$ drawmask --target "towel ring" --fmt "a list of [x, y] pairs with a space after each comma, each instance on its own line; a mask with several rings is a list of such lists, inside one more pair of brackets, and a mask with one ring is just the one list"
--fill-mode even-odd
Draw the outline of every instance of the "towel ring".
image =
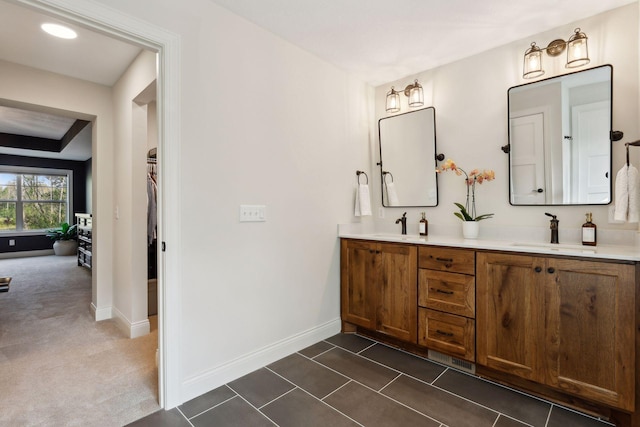
[[637, 141], [625, 143], [626, 151], [626, 163], [628, 167], [630, 163], [629, 158], [629, 147], [632, 146], [640, 146], [640, 140], [637, 140]]
[[384, 171], [382, 172], [383, 176], [383, 180], [386, 185], [387, 183], [386, 179], [387, 177], [388, 174], [391, 178], [391, 183], [395, 182], [394, 181], [393, 175], [389, 172], [388, 171]]
[[366, 179], [366, 185], [368, 185], [368, 175], [363, 171], [358, 171], [360, 170], [356, 171], [357, 179], [358, 184], [360, 184], [360, 175], [363, 173]]

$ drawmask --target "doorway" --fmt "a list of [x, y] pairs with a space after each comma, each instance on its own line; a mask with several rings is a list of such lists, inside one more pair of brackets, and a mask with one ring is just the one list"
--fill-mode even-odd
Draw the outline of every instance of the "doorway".
[[[180, 269], [182, 255], [179, 250], [182, 240], [180, 230], [180, 127], [180, 37], [165, 29], [94, 2], [74, 2], [73, 6], [64, 0], [49, 0], [44, 4], [37, 0], [19, 0], [16, 2], [50, 14], [61, 19], [76, 23], [104, 34], [109, 34], [157, 53], [158, 95], [157, 106], [158, 128], [158, 179], [162, 188], [158, 195], [158, 239], [162, 248], [158, 257], [158, 275], [159, 387], [160, 406], [169, 409], [182, 403], [181, 397], [182, 385], [180, 355], [182, 326], [181, 308]], [[113, 215], [113, 205], [99, 206], [101, 216], [108, 218]]]
[[[177, 250], [180, 246], [178, 185], [179, 131], [180, 116], [174, 107], [171, 115], [165, 114], [169, 106], [179, 106], [179, 37], [159, 27], [137, 20], [114, 9], [95, 3], [76, 2], [73, 6], [62, 0], [49, 0], [44, 4], [37, 0], [19, 0], [15, 3], [49, 14], [60, 20], [80, 25], [158, 53], [158, 162], [160, 171], [158, 179], [162, 188], [158, 195], [158, 239], [162, 244], [163, 250], [158, 258], [158, 305], [159, 354], [159, 397], [161, 407], [170, 408], [180, 404], [180, 337], [181, 326], [180, 307], [181, 293], [179, 287], [174, 285], [179, 281], [180, 255]], [[106, 203], [98, 203], [96, 215], [106, 219], [96, 227], [104, 227], [114, 215], [114, 205], [108, 199]], [[102, 282], [99, 277], [95, 291], [98, 299], [98, 312], [103, 314], [100, 298], [110, 303], [110, 287], [102, 288]], [[96, 253], [97, 264], [104, 256], [108, 265], [109, 253], [113, 253], [113, 246], [106, 245]], [[101, 179], [101, 171], [93, 169], [94, 178]], [[102, 232], [107, 238], [110, 231], [107, 225]], [[98, 198], [103, 198], [102, 193], [94, 191]], [[171, 141], [171, 145], [164, 142]]]

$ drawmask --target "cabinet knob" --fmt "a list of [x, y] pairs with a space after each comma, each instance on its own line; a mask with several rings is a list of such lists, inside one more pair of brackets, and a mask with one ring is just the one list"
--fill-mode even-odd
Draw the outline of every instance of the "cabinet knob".
[[553, 267], [549, 267], [547, 270], [547, 272], [551, 274], [555, 272], [555, 269]]
[[534, 270], [536, 273], [540, 273], [542, 270], [543, 269], [539, 266], [536, 266], [534, 269]]

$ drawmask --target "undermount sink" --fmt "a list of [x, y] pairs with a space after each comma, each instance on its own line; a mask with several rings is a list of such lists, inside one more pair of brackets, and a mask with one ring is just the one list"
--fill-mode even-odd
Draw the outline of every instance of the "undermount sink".
[[417, 235], [406, 235], [390, 233], [377, 233], [372, 235], [374, 236], [372, 237], [377, 237], [390, 239], [399, 240], [419, 240], [421, 236]]
[[596, 248], [580, 245], [562, 244], [540, 243], [523, 243], [517, 242], [511, 244], [511, 246], [526, 249], [545, 250], [572, 253], [570, 252], [579, 253], [596, 253]]

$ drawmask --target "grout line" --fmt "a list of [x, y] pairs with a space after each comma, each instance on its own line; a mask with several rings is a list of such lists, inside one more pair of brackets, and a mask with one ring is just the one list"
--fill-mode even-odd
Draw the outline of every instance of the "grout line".
[[213, 406], [191, 417], [190, 419], [192, 419], [205, 413], [223, 404], [228, 402], [237, 396], [237, 392], [236, 394], [234, 391], [235, 395]]
[[181, 415], [183, 416], [190, 426], [194, 427], [194, 426], [191, 422], [189, 418], [181, 411], [179, 407], [176, 407], [176, 408]]
[[404, 374], [400, 373], [398, 375], [377, 391], [382, 394], [381, 392], [392, 383], [401, 376]]
[[321, 399], [320, 400], [324, 401], [324, 399], [328, 399], [327, 398], [335, 393], [346, 386], [352, 382], [353, 382], [353, 380], [349, 378], [349, 381], [345, 382], [345, 383], [329, 393]]
[[262, 415], [264, 417], [276, 426], [280, 427], [279, 426], [279, 425], [272, 420], [265, 414], [261, 411], [254, 405], [230, 387], [228, 388], [230, 388], [235, 392], [237, 393], [237, 397], [243, 400], [249, 405]]
[[[363, 427], [367, 427], [362, 424], [341, 411], [325, 402], [323, 399], [320, 399], [307, 391], [303, 389], [298, 387], [301, 391], [307, 394], [313, 398], [327, 407], [337, 412], [358, 425]], [[343, 387], [350, 382], [347, 382], [346, 384], [340, 387], [339, 388], [339, 389]], [[334, 392], [337, 391], [336, 389]], [[327, 397], [326, 395], [325, 398]]]
[[584, 417], [589, 418], [604, 425], [609, 425], [607, 426], [615, 427], [615, 425], [609, 421], [592, 415], [580, 412], [571, 408], [560, 405], [558, 405], [553, 403], [552, 402], [551, 407], [549, 414], [548, 420], [550, 419], [551, 413], [553, 408], [556, 407], [560, 408], [578, 415]]
[[330, 348], [312, 357], [305, 356], [305, 355], [298, 352], [297, 353], [306, 358], [312, 360], [336, 348], [336, 346], [330, 343], [327, 344], [331, 344], [333, 347]]
[[512, 420], [517, 422], [528, 427], [535, 427], [535, 426], [531, 424], [503, 413], [499, 412], [498, 411], [499, 417], [498, 415], [498, 419], [496, 419], [496, 425], [500, 418], [504, 418]]
[[358, 355], [359, 355], [365, 351], [371, 348], [377, 344], [377, 342], [373, 341], [373, 343], [365, 348], [361, 350], [358, 352], [353, 352]]
[[265, 406], [266, 406], [276, 401], [290, 393], [295, 390], [300, 388], [298, 386], [294, 386], [293, 388], [284, 393], [280, 395], [268, 402], [259, 407], [257, 407], [255, 408], [261, 411]]
[[430, 383], [430, 384], [435, 386], [435, 382], [443, 376], [443, 375], [451, 368], [447, 367]]
[[546, 420], [544, 426], [547, 427], [550, 420], [551, 413], [554, 405], [552, 403], [549, 408]]

